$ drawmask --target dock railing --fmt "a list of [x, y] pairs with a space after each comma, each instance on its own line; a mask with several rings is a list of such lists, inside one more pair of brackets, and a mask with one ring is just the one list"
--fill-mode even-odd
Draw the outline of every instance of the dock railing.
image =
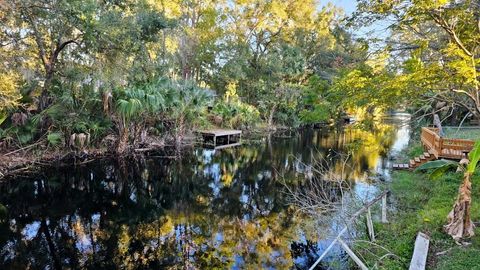
[[429, 127], [422, 127], [421, 140], [422, 143], [427, 150], [437, 158], [461, 159], [469, 152], [473, 149], [475, 142], [471, 140], [462, 139], [446, 138], [441, 137], [438, 133], [438, 129]]
[[314, 270], [317, 265], [322, 261], [334, 246], [338, 242], [342, 248], [350, 257], [357, 265], [361, 270], [367, 270], [368, 268], [357, 255], [352, 251], [348, 245], [342, 238], [344, 234], [348, 231], [348, 227], [360, 216], [366, 212], [366, 217], [368, 233], [369, 237], [371, 241], [375, 241], [375, 236], [373, 222], [372, 220], [371, 207], [381, 200], [382, 204], [381, 223], [387, 223], [387, 196], [390, 191], [384, 191], [379, 195], [369, 202], [365, 204], [362, 208], [355, 212], [351, 218], [347, 220], [346, 224], [331, 243], [309, 269], [310, 270]]

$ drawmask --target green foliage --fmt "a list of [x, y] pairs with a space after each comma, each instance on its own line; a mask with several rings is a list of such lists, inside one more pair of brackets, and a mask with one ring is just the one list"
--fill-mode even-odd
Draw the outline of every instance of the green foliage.
[[[385, 250], [376, 250], [371, 245], [367, 245], [368, 251], [357, 248], [365, 259], [368, 265], [378, 262], [379, 269], [406, 269], [410, 263], [416, 235], [420, 231], [427, 233], [431, 238], [429, 254], [434, 254], [442, 251], [449, 250], [445, 255], [429, 257], [429, 268], [436, 269], [474, 269], [480, 262], [478, 257], [462, 260], [466, 254], [476, 253], [480, 248], [479, 230], [476, 228], [476, 235], [472, 240], [473, 244], [467, 247], [458, 246], [442, 229], [457, 194], [459, 184], [462, 178], [460, 174], [451, 173], [443, 174], [438, 181], [428, 181], [425, 174], [410, 172], [397, 172], [392, 175], [392, 180], [389, 185], [396, 211], [389, 213], [388, 217], [389, 223], [385, 224], [375, 223], [376, 243], [397, 256], [388, 256], [379, 263], [377, 258], [385, 254]], [[480, 202], [472, 200], [472, 220], [480, 219]], [[472, 179], [472, 186], [480, 185], [480, 178], [477, 174]], [[472, 188], [472, 197], [480, 197], [480, 190]], [[375, 255], [371, 255], [372, 250]]]
[[6, 112], [0, 112], [0, 125], [7, 119], [8, 115]]
[[338, 107], [332, 106], [332, 97], [329, 92], [330, 84], [326, 81], [317, 76], [312, 76], [309, 80], [309, 84], [304, 90], [302, 95], [303, 99], [303, 105], [306, 109], [301, 110], [299, 114], [300, 118], [303, 123], [309, 124], [313, 124], [326, 121], [333, 117], [337, 112]]
[[467, 172], [472, 173], [474, 173], [477, 166], [478, 162], [480, 159], [480, 141], [477, 141], [474, 146], [473, 150], [469, 153], [469, 163], [467, 166]]
[[301, 119], [303, 123], [309, 124], [313, 124], [327, 121], [329, 120], [331, 116], [330, 111], [330, 104], [326, 102], [322, 103], [318, 103], [314, 105], [313, 104], [313, 109], [309, 110], [304, 110], [300, 112], [300, 119]]
[[183, 134], [186, 127], [202, 122], [203, 117], [205, 116], [208, 105], [213, 98], [211, 92], [197, 86], [192, 81], [172, 81], [168, 79], [156, 79], [151, 82], [117, 90], [114, 96], [116, 107], [116, 112], [119, 117], [118, 125], [119, 131], [130, 129], [131, 124], [142, 127], [146, 125], [155, 126], [164, 121], [173, 121], [175, 124], [172, 131], [178, 135]]
[[213, 115], [221, 117], [223, 126], [231, 128], [247, 128], [255, 126], [260, 120], [260, 114], [258, 110], [253, 106], [242, 102], [238, 100], [239, 101], [222, 101], [216, 102], [211, 112]]
[[3, 121], [1, 115], [5, 113], [4, 110], [10, 109], [18, 105], [18, 102], [21, 97], [18, 87], [18, 76], [11, 72], [7, 73], [3, 73], [0, 67], [0, 125]]
[[[48, 137], [47, 132], [64, 134], [66, 138], [74, 133], [90, 133], [93, 143], [98, 142], [107, 134], [115, 132], [132, 142], [141, 134], [151, 131], [157, 135], [182, 134], [192, 127], [206, 124], [212, 116], [218, 116], [225, 127], [250, 128], [261, 121], [295, 127], [301, 124], [327, 120], [343, 109], [340, 93], [331, 94], [330, 88], [344, 70], [350, 70], [366, 59], [367, 47], [364, 42], [355, 40], [339, 19], [341, 13], [332, 5], [321, 8], [312, 0], [236, 1], [229, 3], [222, 1], [100, 1], [61, 0], [55, 1], [13, 0], [0, 7], [0, 15], [5, 15], [0, 28], [0, 43], [9, 45], [0, 47], [0, 54], [6, 59], [0, 65], [0, 73], [5, 75], [0, 102], [7, 100], [9, 109], [16, 110], [18, 104], [22, 112], [28, 112], [29, 119], [24, 126], [6, 126], [6, 136], [23, 144]], [[212, 91], [221, 95], [233, 89], [237, 98], [215, 103], [211, 116], [206, 112], [213, 103]], [[4, 105], [0, 113], [0, 122], [9, 122]], [[17, 76], [17, 74], [35, 74], [35, 76]]]
[[429, 161], [421, 165], [414, 170], [418, 171], [422, 171], [431, 170], [430, 174], [430, 178], [433, 179], [439, 179], [443, 174], [449, 170], [455, 169], [459, 166], [458, 162], [447, 160], [442, 160]]
[[480, 117], [480, 101], [477, 97], [480, 90], [479, 78], [477, 74], [479, 69], [479, 57], [478, 4], [474, 1], [410, 1], [406, 0], [388, 1], [360, 0], [358, 6], [358, 10], [351, 19], [351, 24], [368, 25], [391, 16], [400, 18], [391, 25], [392, 33], [390, 38], [395, 41], [388, 44], [384, 49], [392, 54], [390, 67], [391, 73], [390, 84], [400, 86], [401, 95], [409, 98], [404, 100], [410, 105], [418, 106], [421, 110], [429, 112], [432, 108], [424, 98], [429, 97], [437, 101], [445, 101], [463, 114], [466, 110], [476, 116]]
[[414, 159], [412, 158], [417, 157], [419, 156], [425, 152], [423, 145], [420, 143], [416, 143], [414, 144], [409, 146], [406, 150], [406, 156], [410, 159]]
[[49, 144], [49, 145], [54, 146], [58, 146], [62, 143], [63, 135], [62, 133], [58, 132], [52, 132], [54, 133], [49, 133], [47, 136], [47, 140]]
[[458, 164], [459, 163], [454, 161], [443, 159], [439, 159], [441, 160], [436, 160], [427, 162], [419, 166], [414, 170], [421, 171], [435, 169], [441, 168], [444, 167], [457, 166]]

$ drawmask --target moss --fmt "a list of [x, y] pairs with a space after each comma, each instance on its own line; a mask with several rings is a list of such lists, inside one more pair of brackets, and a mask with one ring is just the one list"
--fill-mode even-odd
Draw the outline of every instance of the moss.
[[[391, 192], [391, 198], [394, 208], [388, 215], [389, 224], [375, 224], [377, 243], [396, 255], [387, 257], [378, 262], [379, 258], [388, 252], [377, 248], [374, 254], [370, 254], [373, 248], [359, 245], [355, 247], [371, 268], [376, 263], [379, 269], [404, 269], [408, 268], [412, 255], [416, 236], [419, 231], [425, 232], [431, 237], [428, 261], [429, 269], [480, 269], [480, 230], [476, 228], [476, 236], [470, 239], [471, 245], [464, 247], [458, 246], [448, 235], [443, 232], [443, 227], [446, 223], [446, 218], [453, 205], [457, 195], [458, 188], [462, 180], [462, 175], [458, 173], [449, 173], [436, 180], [430, 180], [427, 174], [412, 172], [402, 171], [393, 173], [392, 180], [389, 184]], [[472, 218], [474, 222], [480, 220], [480, 177], [477, 173], [472, 180]], [[419, 150], [410, 149], [409, 154]], [[437, 255], [440, 251], [442, 255]]]

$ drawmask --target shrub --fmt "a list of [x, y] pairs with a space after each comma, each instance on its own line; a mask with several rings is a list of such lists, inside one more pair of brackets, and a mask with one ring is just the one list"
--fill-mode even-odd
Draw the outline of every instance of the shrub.
[[260, 114], [257, 108], [251, 105], [242, 102], [238, 100], [230, 101], [223, 101], [223, 100], [216, 103], [213, 108], [211, 112], [216, 118], [220, 117], [222, 121], [221, 125], [231, 128], [235, 128], [246, 129], [251, 127], [259, 123], [260, 119]]

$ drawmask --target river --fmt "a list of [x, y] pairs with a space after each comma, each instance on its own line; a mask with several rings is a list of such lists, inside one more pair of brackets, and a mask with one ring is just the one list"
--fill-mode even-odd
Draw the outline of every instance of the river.
[[[213, 150], [197, 147], [185, 150], [180, 159], [153, 156], [128, 161], [102, 160], [75, 167], [50, 168], [35, 176], [19, 178], [0, 183], [0, 203], [7, 208], [7, 213], [0, 225], [0, 269], [293, 269], [302, 269], [310, 265], [328, 243], [324, 227], [316, 226], [318, 220], [297, 214], [295, 207], [290, 204], [283, 184], [296, 185], [310, 176], [312, 165], [320, 160], [325, 161], [334, 173], [340, 168], [345, 155], [350, 152], [345, 173], [351, 184], [351, 192], [360, 197], [371, 196], [378, 191], [378, 181], [389, 181], [391, 157], [403, 149], [409, 141], [409, 115], [397, 114], [377, 122], [374, 128], [364, 129], [348, 127], [339, 130], [323, 129], [306, 129], [271, 134], [248, 142], [238, 147], [219, 150]], [[323, 217], [334, 220], [335, 213]]]

